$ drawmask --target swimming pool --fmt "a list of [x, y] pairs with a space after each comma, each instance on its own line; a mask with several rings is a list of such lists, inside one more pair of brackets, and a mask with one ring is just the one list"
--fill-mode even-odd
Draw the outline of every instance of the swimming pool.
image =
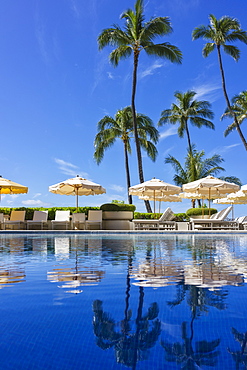
[[0, 234], [0, 324], [0, 369], [154, 369], [245, 369], [247, 362], [247, 292], [246, 288], [247, 270], [247, 235], [143, 235], [139, 234], [127, 235], [31, 234], [14, 234]]

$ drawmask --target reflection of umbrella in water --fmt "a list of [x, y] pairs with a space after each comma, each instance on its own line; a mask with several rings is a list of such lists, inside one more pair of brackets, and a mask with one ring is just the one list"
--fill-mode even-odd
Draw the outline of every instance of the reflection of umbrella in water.
[[106, 193], [106, 191], [102, 186], [91, 181], [83, 178], [79, 176], [77, 176], [77, 177], [69, 179], [51, 186], [49, 187], [49, 191], [53, 193], [64, 195], [72, 195], [76, 196], [76, 207], [78, 211], [78, 196], [87, 195], [85, 196], [92, 195], [96, 195]]
[[129, 193], [130, 195], [143, 196], [147, 196], [147, 197], [154, 200], [154, 214], [155, 212], [155, 201], [157, 197], [162, 197], [166, 195], [170, 195], [177, 194], [181, 191], [181, 188], [178, 186], [170, 184], [158, 179], [154, 178], [150, 180], [133, 186], [129, 188]]
[[18, 194], [27, 193], [28, 191], [28, 187], [21, 185], [10, 180], [5, 179], [0, 176], [0, 196], [1, 198], [1, 194]]
[[21, 282], [25, 281], [25, 274], [23, 270], [22, 269], [18, 269], [18, 270], [10, 268], [0, 267], [0, 289], [1, 289], [7, 286], [11, 286], [12, 284]]

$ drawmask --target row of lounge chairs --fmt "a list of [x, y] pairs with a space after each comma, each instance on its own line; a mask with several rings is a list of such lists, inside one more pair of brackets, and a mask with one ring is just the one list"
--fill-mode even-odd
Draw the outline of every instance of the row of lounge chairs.
[[51, 229], [53, 229], [60, 227], [67, 229], [89, 229], [92, 227], [102, 229], [102, 210], [89, 210], [87, 220], [85, 213], [75, 213], [71, 216], [69, 211], [65, 211], [57, 210], [55, 213], [55, 219], [48, 222], [48, 211], [34, 211], [33, 220], [25, 220], [26, 211], [12, 211], [9, 220], [5, 220], [4, 215], [0, 212], [0, 228], [5, 230], [10, 228], [25, 229], [48, 229], [50, 225]]
[[[208, 219], [201, 219], [191, 218], [187, 224], [187, 230], [232, 230], [247, 229], [247, 216], [243, 216], [233, 220], [226, 219], [232, 210], [232, 206], [230, 206], [214, 214]], [[156, 220], [134, 219], [133, 221], [135, 230], [178, 230], [178, 223], [174, 221], [175, 215], [169, 207], [164, 211], [164, 212], [160, 218]]]
[[[34, 211], [33, 220], [25, 220], [26, 211], [12, 211], [9, 220], [4, 219], [4, 214], [0, 213], [0, 229], [14, 229], [53, 229], [59, 228], [72, 229], [89, 229], [93, 228], [102, 229], [102, 210], [89, 210], [87, 220], [85, 213], [74, 213], [70, 216], [70, 211], [65, 211], [57, 210], [55, 214], [55, 219], [48, 222], [48, 211]], [[247, 216], [240, 217], [234, 220], [226, 220], [232, 209], [232, 205], [214, 214], [208, 219], [202, 219], [190, 218], [189, 222], [185, 223], [187, 230], [230, 230], [247, 229]], [[174, 221], [175, 215], [169, 206], [159, 219], [133, 219], [132, 222], [134, 230], [177, 230], [180, 223]]]

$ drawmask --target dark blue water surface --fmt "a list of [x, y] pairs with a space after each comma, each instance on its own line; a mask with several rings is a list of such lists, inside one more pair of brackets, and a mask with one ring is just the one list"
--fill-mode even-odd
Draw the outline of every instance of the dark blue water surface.
[[0, 234], [0, 369], [128, 369], [247, 369], [247, 236], [243, 235], [137, 235], [108, 235], [48, 234], [42, 235], [37, 233], [32, 235], [20, 234]]

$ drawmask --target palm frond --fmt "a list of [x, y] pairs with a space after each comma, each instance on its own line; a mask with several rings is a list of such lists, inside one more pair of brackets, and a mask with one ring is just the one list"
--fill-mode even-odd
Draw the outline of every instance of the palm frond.
[[145, 50], [148, 55], [153, 55], [170, 60], [171, 62], [181, 64], [182, 62], [182, 53], [179, 48], [169, 43], [165, 43], [157, 44], [150, 43], [149, 45], [145, 47]]
[[114, 50], [110, 53], [109, 58], [110, 62], [116, 67], [121, 59], [125, 59], [130, 56], [132, 52], [132, 48], [131, 47], [127, 45], [128, 46], [121, 46]]

